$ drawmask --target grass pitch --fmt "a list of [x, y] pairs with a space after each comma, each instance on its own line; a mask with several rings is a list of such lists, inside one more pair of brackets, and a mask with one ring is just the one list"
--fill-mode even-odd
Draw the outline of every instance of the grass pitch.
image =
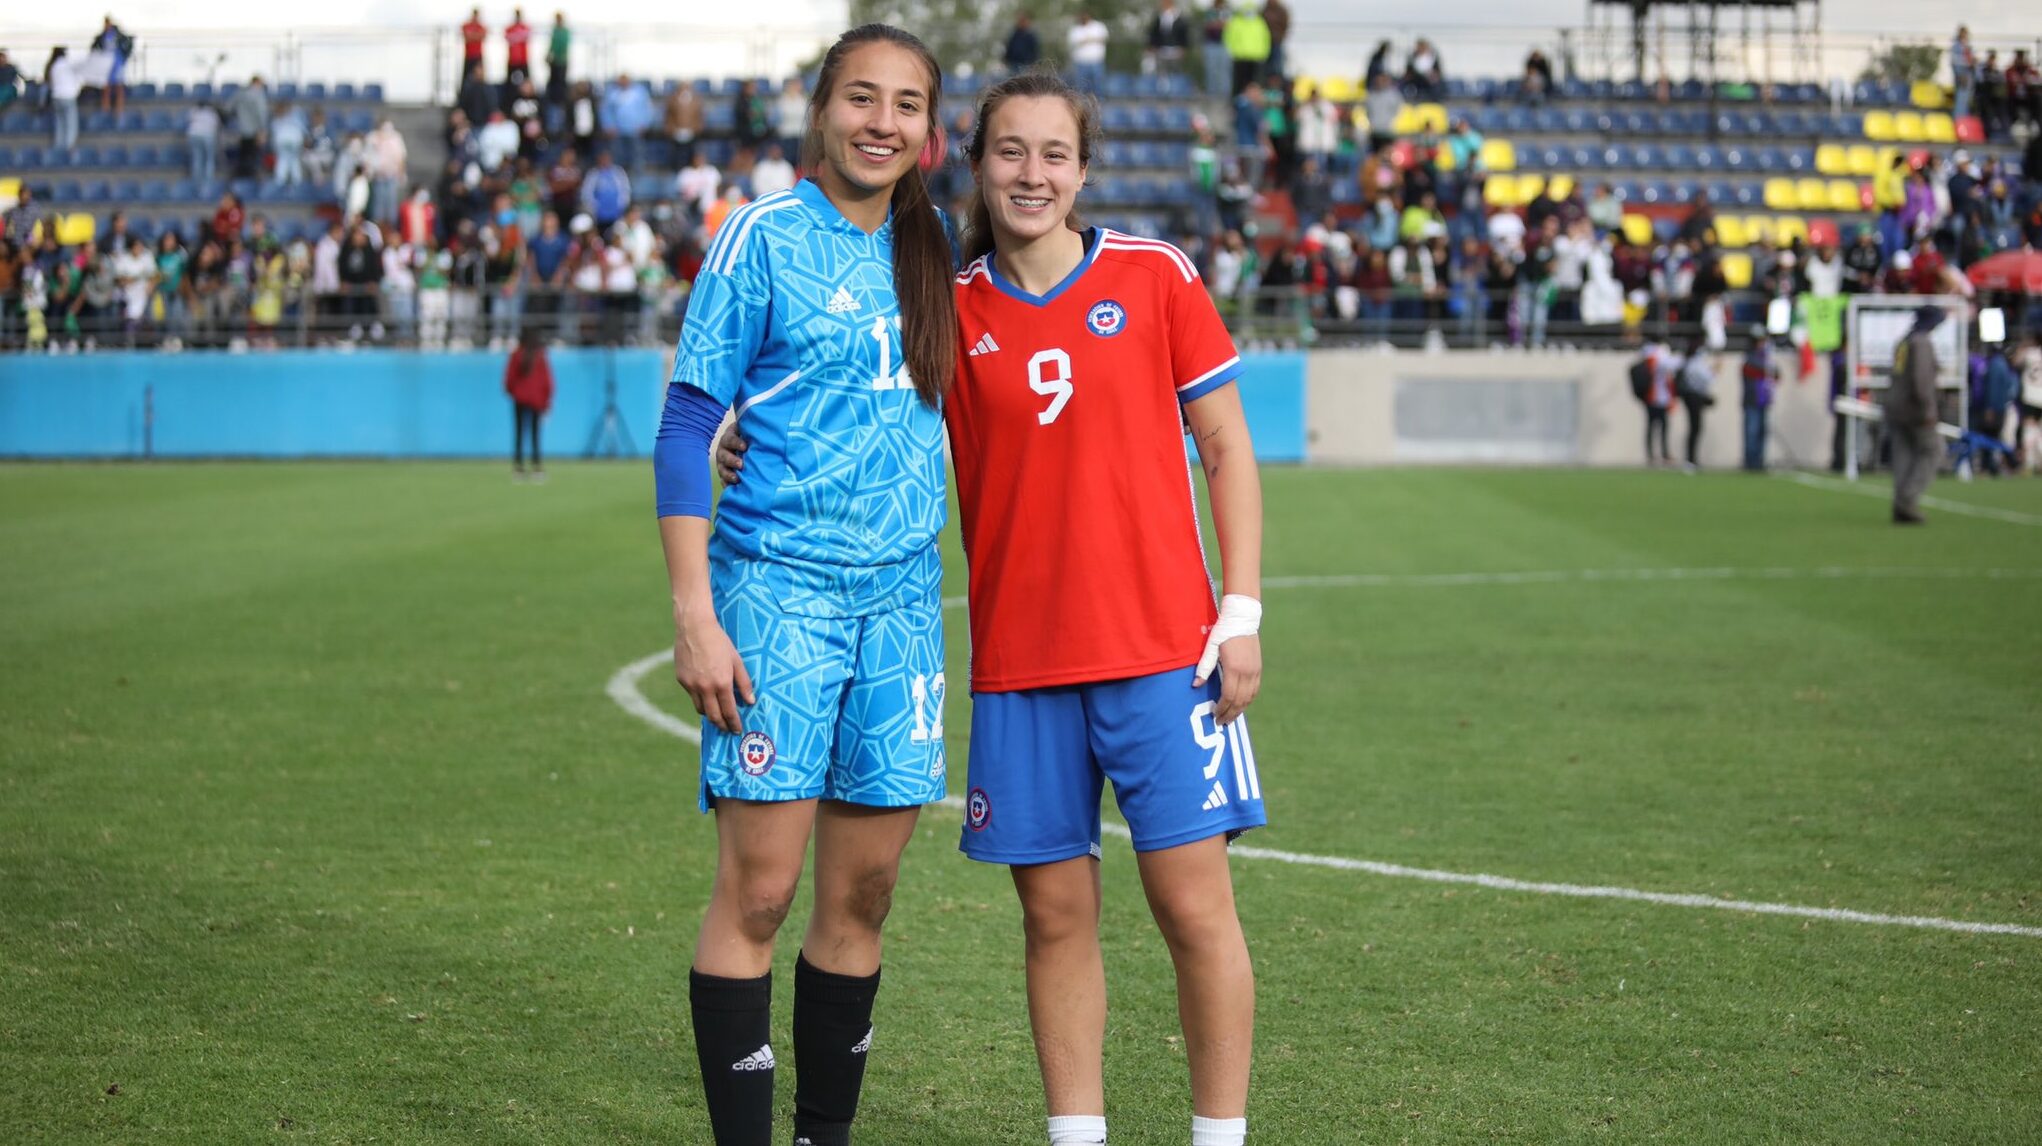
[[[686, 1015], [685, 970], [713, 859], [713, 824], [693, 811], [693, 747], [628, 716], [603, 693], [612, 673], [672, 640], [645, 466], [567, 465], [544, 487], [513, 486], [497, 465], [7, 466], [0, 474], [0, 1138], [8, 1142], [706, 1143]], [[1548, 881], [2042, 928], [2042, 527], [2042, 483], [1938, 483], [1937, 496], [2014, 512], [2012, 521], [1937, 513], [1926, 530], [1894, 531], [1877, 500], [1731, 474], [1268, 470], [1266, 688], [1252, 715], [1272, 826], [1245, 841], [1264, 848]], [[1261, 988], [1252, 1140], [1278, 1146], [1366, 1142], [2042, 1142], [2042, 940], [1505, 891], [1237, 858], [1235, 871]], [[934, 1146], [1039, 1143], [1042, 1113], [1023, 1007], [1018, 916], [1005, 874], [957, 855], [958, 816], [926, 812], [895, 905], [859, 1142]], [[1109, 1114], [1116, 1144], [1182, 1144], [1190, 1111], [1167, 956], [1143, 908], [1126, 844], [1108, 840]], [[969, 713], [962, 689], [948, 712], [954, 787], [962, 790]], [[783, 938], [776, 1043], [786, 1048], [793, 933]], [[951, 613], [951, 679], [965, 679], [965, 625]], [[686, 698], [655, 672], [645, 693], [682, 714]]]

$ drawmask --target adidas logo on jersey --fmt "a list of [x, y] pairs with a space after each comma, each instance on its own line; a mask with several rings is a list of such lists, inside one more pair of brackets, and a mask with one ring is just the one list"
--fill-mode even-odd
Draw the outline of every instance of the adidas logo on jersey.
[[860, 303], [844, 288], [840, 287], [827, 303], [826, 309], [828, 314], [835, 315], [856, 311], [860, 308]]
[[1209, 795], [1201, 807], [1203, 811], [1212, 811], [1227, 804], [1229, 800], [1221, 783], [1215, 782]]
[[770, 1045], [765, 1045], [732, 1065], [732, 1070], [742, 1072], [769, 1071], [775, 1068], [775, 1059]]
[[868, 1027], [868, 1031], [858, 1043], [852, 1047], [850, 1053], [855, 1054], [863, 1054], [869, 1052], [872, 1040], [873, 1028]]
[[1000, 348], [989, 333], [983, 335], [968, 353], [968, 356], [977, 356], [997, 352]]

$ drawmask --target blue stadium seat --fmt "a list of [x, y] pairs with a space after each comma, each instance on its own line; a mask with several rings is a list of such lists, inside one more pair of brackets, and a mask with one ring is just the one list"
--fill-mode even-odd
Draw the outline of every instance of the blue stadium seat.
[[1561, 113], [1562, 119], [1562, 129], [1571, 134], [1585, 134], [1596, 130], [1595, 120], [1587, 110], [1576, 108], [1570, 108]]
[[76, 149], [70, 165], [81, 168], [89, 168], [101, 166], [103, 162], [100, 150], [93, 146], [81, 146]]
[[1614, 98], [1615, 84], [1608, 80], [1595, 80], [1588, 85], [1587, 92], [1587, 97], [1599, 101], [1604, 101]]
[[1662, 218], [1654, 221], [1653, 230], [1655, 240], [1662, 243], [1668, 243], [1678, 237], [1680, 226], [1678, 221], [1668, 218]]
[[1670, 202], [1671, 193], [1667, 183], [1660, 181], [1648, 181], [1639, 186], [1639, 201], [1647, 205], [1658, 205]]
[[1864, 116], [1856, 113], [1842, 113], [1827, 117], [1825, 130], [1828, 135], [1842, 139], [1859, 140], [1864, 138]]
[[1577, 172], [1593, 171], [1602, 169], [1602, 152], [1598, 149], [1583, 147], [1574, 147], [1567, 152], [1567, 165]]
[[1615, 146], [1610, 146], [1601, 149], [1602, 162], [1601, 167], [1609, 170], [1624, 169], [1630, 165], [1630, 155], [1628, 149]]
[[1612, 183], [1612, 196], [1621, 202], [1634, 205], [1641, 202], [1641, 191], [1639, 185], [1633, 182], [1627, 181]]
[[16, 154], [15, 161], [16, 165], [25, 170], [35, 170], [50, 166], [47, 149], [32, 146], [23, 148]]
[[1762, 207], [1764, 203], [1763, 188], [1761, 184], [1749, 182], [1731, 184], [1729, 197], [1723, 202], [1733, 202], [1740, 207]]
[[1682, 82], [1675, 91], [1675, 98], [1687, 102], [1694, 102], [1704, 100], [1709, 94], [1707, 85], [1701, 80], [1691, 79]]
[[1805, 148], [1790, 148], [1785, 150], [1783, 157], [1787, 170], [1797, 172], [1811, 172], [1814, 168], [1814, 149]]
[[189, 202], [197, 200], [202, 197], [201, 189], [197, 183], [187, 178], [178, 180], [170, 185], [166, 198], [172, 202]]
[[176, 161], [165, 157], [165, 151], [154, 145], [139, 145], [129, 150], [129, 165], [139, 168], [152, 168]]
[[333, 85], [331, 98], [336, 101], [353, 101], [358, 98], [355, 85], [349, 82], [338, 82]]
[[105, 134], [115, 131], [118, 127], [116, 118], [112, 113], [104, 112], [81, 113], [81, 130], [86, 133], [95, 134]]
[[131, 204], [137, 202], [140, 197], [140, 185], [130, 180], [124, 180], [113, 183], [111, 187], [111, 198], [115, 203], [124, 204]]
[[1547, 107], [1534, 110], [1530, 116], [1531, 131], [1540, 134], [1557, 134], [1568, 130], [1564, 114], [1556, 109]]
[[1180, 103], [1165, 106], [1162, 110], [1163, 131], [1175, 134], [1187, 134], [1193, 129], [1194, 111], [1190, 106]]
[[1359, 185], [1351, 180], [1340, 180], [1333, 185], [1331, 201], [1337, 205], [1357, 204], [1361, 201]]
[[1696, 165], [1693, 151], [1685, 145], [1672, 144], [1666, 146], [1663, 151], [1663, 163], [1668, 169], [1676, 171], [1692, 170]]
[[704, 142], [701, 148], [707, 155], [711, 164], [720, 168], [727, 167], [733, 158], [735, 151], [735, 145], [729, 140], [713, 139]]
[[1485, 135], [1501, 134], [1503, 118], [1500, 110], [1487, 106], [1477, 106], [1467, 113], [1470, 125], [1476, 131]]
[[5, 146], [0, 146], [0, 171], [11, 169], [18, 166], [13, 149]]
[[1518, 153], [1520, 164], [1526, 166], [1538, 166], [1550, 171], [1560, 170], [1565, 165], [1567, 156], [1559, 148], [1549, 147], [1541, 149], [1526, 148]]
[[162, 203], [170, 201], [172, 197], [169, 184], [160, 180], [149, 180], [137, 185], [137, 200], [144, 203]]
[[155, 133], [173, 132], [180, 128], [174, 112], [158, 109], [145, 113], [145, 128], [148, 132]]
[[24, 110], [10, 110], [0, 114], [0, 132], [8, 133], [27, 132], [33, 129], [33, 114]]
[[1132, 110], [1124, 104], [1107, 104], [1102, 109], [1101, 119], [1103, 128], [1109, 132], [1124, 132], [1133, 130], [1134, 118]]
[[187, 89], [185, 83], [174, 81], [163, 83], [161, 91], [162, 98], [167, 101], [184, 101], [187, 97]]
[[1475, 94], [1466, 80], [1457, 77], [1453, 77], [1446, 80], [1445, 93], [1449, 100], [1462, 100], [1473, 98]]
[[1127, 99], [1134, 95], [1133, 78], [1123, 73], [1114, 72], [1106, 75], [1103, 90], [1100, 94], [1106, 99]]
[[1646, 86], [1634, 80], [1620, 82], [1616, 87], [1615, 98], [1624, 101], [1634, 101], [1644, 99], [1650, 94]]
[[1159, 134], [1165, 130], [1165, 125], [1162, 109], [1156, 104], [1135, 104], [1133, 108], [1135, 130], [1140, 133], [1150, 135]]
[[1663, 170], [1668, 166], [1664, 155], [1658, 147], [1650, 145], [1641, 145], [1630, 148], [1629, 165], [1642, 170]]
[[1676, 118], [1679, 134], [1695, 136], [1707, 135], [1710, 125], [1709, 117], [1706, 110], [1699, 109], [1678, 110], [1672, 113]]
[[217, 90], [219, 98], [223, 101], [230, 101], [241, 89], [242, 85], [237, 82], [229, 82], [219, 85]]
[[1742, 146], [1732, 145], [1721, 148], [1720, 153], [1721, 165], [1725, 170], [1738, 171], [1755, 170], [1755, 164], [1753, 153]]
[[1783, 136], [1805, 137], [1823, 134], [1824, 126], [1820, 120], [1827, 117], [1811, 117], [1808, 113], [1797, 111], [1783, 111], [1773, 114], [1777, 133]]
[[1822, 88], [1816, 83], [1798, 83], [1791, 85], [1787, 85], [1780, 90], [1792, 93], [1790, 97], [1792, 102], [1806, 104], [1816, 104], [1822, 102], [1824, 98]]
[[191, 90], [191, 99], [195, 102], [210, 102], [217, 98], [214, 85], [208, 82], [193, 83]]
[[1715, 204], [1726, 204], [1734, 202], [1735, 196], [1733, 185], [1726, 181], [1714, 180], [1699, 189], [1706, 191], [1711, 202]]
[[1566, 78], [1559, 81], [1558, 94], [1560, 98], [1568, 100], [1581, 100], [1590, 98], [1591, 92], [1589, 85], [1578, 79]]
[[326, 83], [319, 81], [306, 82], [302, 87], [302, 98], [309, 102], [325, 101], [328, 97], [328, 89]]
[[1713, 145], [1700, 145], [1693, 150], [1692, 163], [1696, 169], [1704, 171], [1716, 171], [1725, 167], [1723, 152]]
[[152, 101], [159, 98], [159, 90], [157, 84], [150, 82], [142, 82], [128, 85], [127, 98], [132, 101]]
[[67, 180], [52, 184], [50, 190], [50, 199], [55, 202], [77, 202], [81, 197], [81, 189], [79, 183], [75, 181]]
[[277, 99], [294, 101], [300, 98], [300, 91], [298, 83], [287, 81], [280, 81], [275, 85], [272, 95]]
[[1691, 180], [1676, 180], [1669, 185], [1668, 194], [1672, 202], [1679, 204], [1689, 204], [1693, 202], [1700, 185]]
[[371, 82], [363, 85], [361, 91], [361, 98], [365, 100], [379, 104], [384, 102], [384, 85], [379, 82]]
[[346, 130], [357, 132], [367, 133], [375, 127], [375, 113], [367, 110], [358, 110], [351, 112], [343, 113], [339, 118], [343, 118], [347, 126]]
[[1756, 149], [1752, 157], [1752, 167], [1756, 170], [1768, 173], [1779, 173], [1787, 170], [1786, 160], [1781, 150], [1777, 148], [1768, 147]]
[[128, 166], [130, 162], [127, 149], [122, 146], [111, 146], [101, 150], [99, 161], [100, 166], [115, 168], [120, 168]]

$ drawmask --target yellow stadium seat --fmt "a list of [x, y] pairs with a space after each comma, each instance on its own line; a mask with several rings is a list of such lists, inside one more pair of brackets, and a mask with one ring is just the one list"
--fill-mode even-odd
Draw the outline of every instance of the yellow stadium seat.
[[1516, 199], [1519, 204], [1527, 204], [1538, 198], [1545, 188], [1546, 182], [1543, 175], [1533, 173], [1517, 175]]
[[1794, 216], [1782, 216], [1775, 220], [1774, 227], [1777, 242], [1784, 247], [1797, 239], [1805, 244], [1808, 238], [1807, 226], [1804, 219]]
[[1940, 110], [1951, 106], [1950, 94], [1942, 85], [1931, 80], [1916, 81], [1911, 88], [1911, 102], [1914, 107], [1927, 110]]
[[1573, 176], [1564, 173], [1553, 175], [1546, 185], [1551, 198], [1557, 201], [1563, 201], [1571, 195], [1575, 188], [1575, 180]]
[[1422, 126], [1422, 120], [1416, 105], [1404, 104], [1399, 108], [1392, 125], [1392, 134], [1401, 137], [1418, 134]]
[[1341, 76], [1329, 76], [1320, 81], [1320, 89], [1328, 99], [1338, 104], [1351, 103], [1362, 97], [1358, 83], [1352, 78]]
[[1724, 247], [1734, 249], [1743, 248], [1749, 245], [1750, 239], [1742, 221], [1737, 215], [1717, 216], [1714, 226], [1719, 244]]
[[1625, 214], [1622, 218], [1622, 226], [1624, 234], [1628, 241], [1637, 246], [1650, 246], [1653, 241], [1653, 227], [1650, 218], [1637, 214]]
[[66, 246], [74, 246], [93, 242], [96, 236], [96, 222], [93, 215], [83, 212], [62, 216], [57, 225], [57, 238], [59, 243]]
[[1862, 210], [1859, 183], [1846, 179], [1829, 180], [1827, 187], [1827, 209], [1834, 212], [1853, 213]]
[[1481, 156], [1484, 167], [1491, 173], [1506, 173], [1516, 171], [1516, 152], [1509, 140], [1491, 139], [1485, 141], [1481, 151]]
[[1848, 147], [1848, 174], [1857, 177], [1870, 177], [1876, 174], [1878, 169], [1878, 151], [1868, 145], [1854, 144]]
[[1948, 144], [1957, 142], [1954, 120], [1949, 114], [1941, 112], [1932, 112], [1924, 115], [1923, 120], [1927, 140], [1932, 143]]
[[18, 177], [0, 177], [0, 203], [11, 205], [18, 200], [21, 181]]
[[1777, 237], [1771, 216], [1746, 216], [1743, 223], [1749, 243], [1753, 245], [1775, 242]]
[[1445, 134], [1449, 129], [1449, 117], [1445, 106], [1435, 103], [1418, 104], [1418, 112], [1422, 131], [1434, 134]]
[[1301, 74], [1295, 78], [1293, 85], [1292, 98], [1300, 103], [1312, 98], [1318, 88], [1318, 81], [1312, 78]]
[[1493, 176], [1484, 183], [1483, 197], [1486, 205], [1507, 209], [1513, 208], [1519, 205], [1515, 198], [1516, 179], [1512, 176], [1506, 174]]
[[1435, 150], [1434, 161], [1435, 167], [1442, 172], [1449, 172], [1455, 170], [1457, 166], [1454, 148], [1442, 145]]
[[1891, 112], [1883, 110], [1873, 110], [1866, 113], [1864, 125], [1866, 139], [1876, 142], [1891, 142], [1898, 139], [1894, 116]]
[[1829, 199], [1829, 187], [1825, 180], [1813, 177], [1804, 177], [1795, 182], [1795, 208], [1806, 211], [1818, 211], [1828, 209]]
[[1790, 210], [1795, 208], [1797, 202], [1795, 184], [1791, 178], [1773, 178], [1765, 181], [1763, 193], [1763, 201], [1767, 207], [1776, 210]]
[[1737, 252], [1723, 254], [1720, 266], [1727, 286], [1734, 290], [1743, 290], [1749, 288], [1752, 280], [1753, 262], [1749, 255]]
[[1903, 143], [1917, 143], [1926, 141], [1926, 130], [1921, 114], [1913, 111], [1903, 111], [1893, 114], [1894, 138]]
[[1815, 158], [1815, 166], [1818, 173], [1827, 176], [1842, 176], [1850, 174], [1847, 149], [1843, 145], [1835, 143], [1822, 143], [1817, 148]]

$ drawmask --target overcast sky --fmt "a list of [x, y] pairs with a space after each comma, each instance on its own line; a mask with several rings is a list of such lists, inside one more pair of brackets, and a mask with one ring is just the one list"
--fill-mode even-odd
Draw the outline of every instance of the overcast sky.
[[[196, 41], [162, 36], [168, 30], [231, 29], [243, 43], [221, 70], [224, 79], [249, 70], [276, 71], [276, 50], [264, 42], [292, 29], [306, 46], [288, 69], [306, 79], [383, 79], [401, 99], [431, 71], [429, 26], [451, 27], [464, 19], [470, 3], [433, 0], [322, 0], [314, 6], [263, 0], [109, 0], [112, 12], [145, 43], [147, 72], [190, 74], [198, 57]], [[571, 0], [566, 6], [571, 23], [612, 35], [590, 35], [583, 46], [611, 45], [588, 65], [660, 76], [785, 71], [813, 50], [819, 37], [845, 24], [844, 0], [749, 0], [733, 5], [686, 4], [669, 16], [639, 0]], [[1514, 0], [1499, 21], [1497, 0], [1427, 0], [1427, 25], [1404, 18], [1410, 7], [1366, 4], [1351, 0], [1289, 0], [1294, 13], [1293, 45], [1307, 71], [1355, 73], [1373, 40], [1387, 35], [1404, 48], [1414, 35], [1431, 33], [1442, 44], [1449, 69], [1463, 75], [1513, 72], [1528, 45], [1537, 42], [1553, 49], [1556, 28], [1580, 28], [1586, 21], [1584, 0]], [[1945, 41], [1959, 18], [1987, 37], [2042, 39], [2042, 17], [2034, 0], [1972, 0], [1944, 9], [1915, 0], [1853, 0], [1826, 13], [1831, 69], [1854, 69], [1863, 61], [1865, 40], [1876, 34]], [[39, 65], [39, 48], [57, 38], [80, 44], [97, 29], [55, 5], [20, 0], [0, 21], [0, 46], [14, 45], [23, 64]], [[548, 22], [558, 1], [540, 0], [527, 9], [534, 23]], [[492, 2], [482, 7], [492, 26], [506, 22], [511, 5]], [[347, 30], [344, 37], [323, 37], [306, 26]], [[1675, 49], [1674, 72], [1685, 75], [1685, 54]], [[1735, 31], [1736, 18], [1724, 15], [1725, 31]], [[791, 29], [780, 36], [760, 32], [762, 28]], [[721, 24], [720, 35], [702, 32]], [[1584, 52], [1583, 69], [1595, 66]]]

